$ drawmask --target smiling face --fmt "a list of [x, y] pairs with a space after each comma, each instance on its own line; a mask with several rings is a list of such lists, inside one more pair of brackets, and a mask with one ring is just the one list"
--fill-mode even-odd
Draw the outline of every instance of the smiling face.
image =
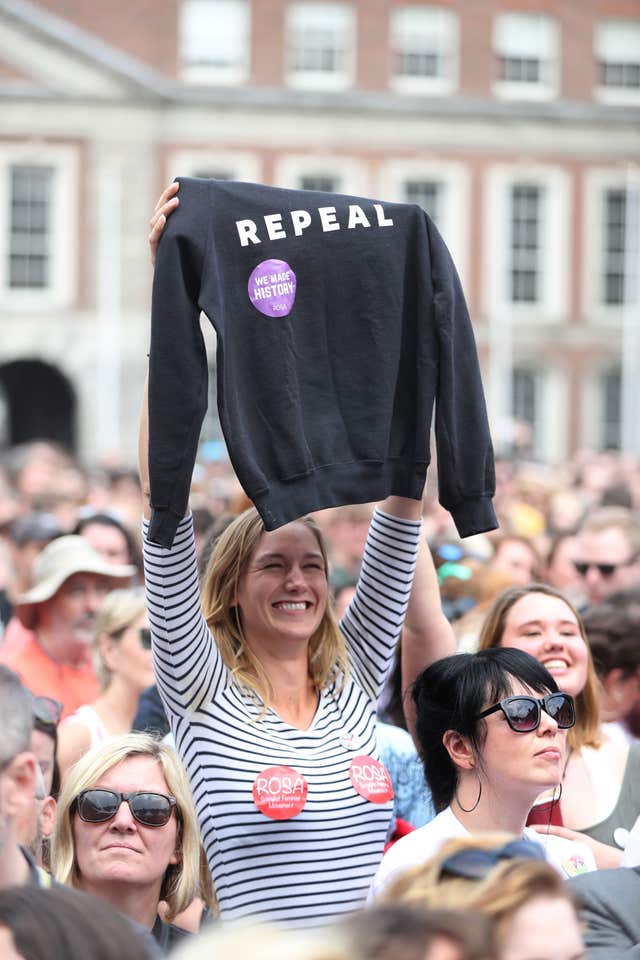
[[553, 676], [561, 690], [576, 696], [583, 690], [587, 681], [588, 661], [588, 650], [582, 637], [576, 616], [568, 605], [560, 598], [540, 593], [529, 593], [522, 597], [511, 606], [505, 617], [501, 646], [520, 649], [536, 658]]
[[[72, 826], [79, 885], [82, 889], [99, 896], [115, 885], [131, 885], [136, 888], [156, 889], [159, 898], [163, 877], [168, 866], [177, 862], [178, 830], [175, 811], [165, 826], [153, 827], [142, 825], [134, 818], [127, 803], [122, 801], [114, 818], [102, 823], [87, 823], [74, 813]], [[171, 795], [162, 770], [155, 758], [147, 756], [133, 756], [122, 761], [98, 779], [92, 786], [121, 792], [146, 791]]]
[[305, 646], [322, 621], [328, 601], [328, 586], [323, 555], [315, 535], [304, 523], [294, 522], [273, 531], [262, 534], [240, 578], [237, 599], [244, 635], [249, 645], [255, 650], [261, 648], [281, 652], [283, 643]]
[[[497, 795], [505, 795], [517, 788], [519, 792], [530, 793], [532, 802], [539, 793], [560, 783], [566, 752], [566, 730], [560, 730], [554, 720], [542, 709], [539, 728], [528, 733], [515, 732], [510, 727], [503, 712], [499, 710], [485, 718], [485, 737], [481, 749], [482, 771], [487, 783]], [[519, 681], [514, 680], [511, 695], [522, 694], [540, 699], [544, 694], [532, 691]], [[487, 702], [485, 709], [494, 705]]]

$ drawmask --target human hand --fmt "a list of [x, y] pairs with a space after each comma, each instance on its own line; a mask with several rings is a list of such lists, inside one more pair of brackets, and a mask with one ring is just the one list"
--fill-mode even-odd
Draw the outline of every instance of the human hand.
[[547, 833], [587, 845], [593, 852], [598, 869], [616, 868], [620, 866], [623, 851], [615, 847], [596, 840], [579, 831], [562, 826], [536, 824], [531, 827], [544, 837]]
[[173, 181], [161, 194], [156, 204], [153, 215], [149, 222], [151, 229], [148, 238], [151, 264], [154, 265], [158, 244], [168, 216], [175, 210], [179, 203], [177, 195], [180, 186], [179, 182]]

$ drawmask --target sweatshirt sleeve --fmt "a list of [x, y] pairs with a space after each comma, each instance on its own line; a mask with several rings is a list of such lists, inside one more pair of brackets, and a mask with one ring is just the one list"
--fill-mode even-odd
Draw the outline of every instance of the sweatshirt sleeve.
[[430, 219], [426, 217], [430, 248], [435, 322], [439, 353], [435, 424], [439, 494], [440, 503], [451, 513], [460, 536], [464, 537], [494, 529], [499, 525], [492, 504], [495, 487], [494, 459], [473, 329], [458, 275], [446, 245]]
[[150, 496], [152, 512], [148, 540], [166, 547], [171, 547], [179, 521], [186, 514], [191, 480], [202, 423], [207, 409], [208, 371], [206, 350], [200, 324], [200, 300], [210, 225], [209, 180], [182, 179], [178, 207], [168, 219], [158, 247], [153, 283], [149, 369], [149, 464]]

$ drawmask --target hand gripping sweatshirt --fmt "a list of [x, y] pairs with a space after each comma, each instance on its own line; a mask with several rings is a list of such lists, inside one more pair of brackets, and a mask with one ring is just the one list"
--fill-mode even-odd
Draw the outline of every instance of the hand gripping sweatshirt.
[[295, 191], [247, 183], [180, 178], [179, 208], [169, 217], [158, 248], [153, 287], [149, 383], [149, 467], [152, 515], [148, 539], [168, 548], [186, 508], [201, 426], [207, 407], [207, 358], [199, 318], [202, 310], [217, 332], [218, 412], [233, 468], [269, 531], [312, 511], [341, 504], [381, 500], [391, 494], [421, 499], [430, 457], [429, 438], [434, 402], [440, 504], [450, 511], [462, 537], [497, 527], [491, 500], [495, 490], [494, 461], [472, 327], [455, 266], [437, 229], [420, 207], [312, 191]]

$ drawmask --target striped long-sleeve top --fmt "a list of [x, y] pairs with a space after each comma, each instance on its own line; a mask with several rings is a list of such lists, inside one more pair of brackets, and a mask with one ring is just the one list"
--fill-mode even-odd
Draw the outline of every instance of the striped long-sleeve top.
[[201, 612], [192, 520], [183, 519], [170, 550], [145, 540], [145, 576], [157, 681], [177, 747], [188, 771], [202, 834], [222, 916], [260, 918], [297, 926], [318, 925], [362, 906], [382, 854], [392, 810], [392, 795], [385, 769], [378, 763], [375, 730], [376, 700], [394, 653], [406, 612], [416, 559], [420, 523], [399, 519], [377, 509], [371, 523], [356, 594], [340, 625], [347, 644], [350, 672], [343, 686], [338, 679], [320, 692], [314, 720], [306, 731], [291, 726], [237, 683], [226, 667]]

